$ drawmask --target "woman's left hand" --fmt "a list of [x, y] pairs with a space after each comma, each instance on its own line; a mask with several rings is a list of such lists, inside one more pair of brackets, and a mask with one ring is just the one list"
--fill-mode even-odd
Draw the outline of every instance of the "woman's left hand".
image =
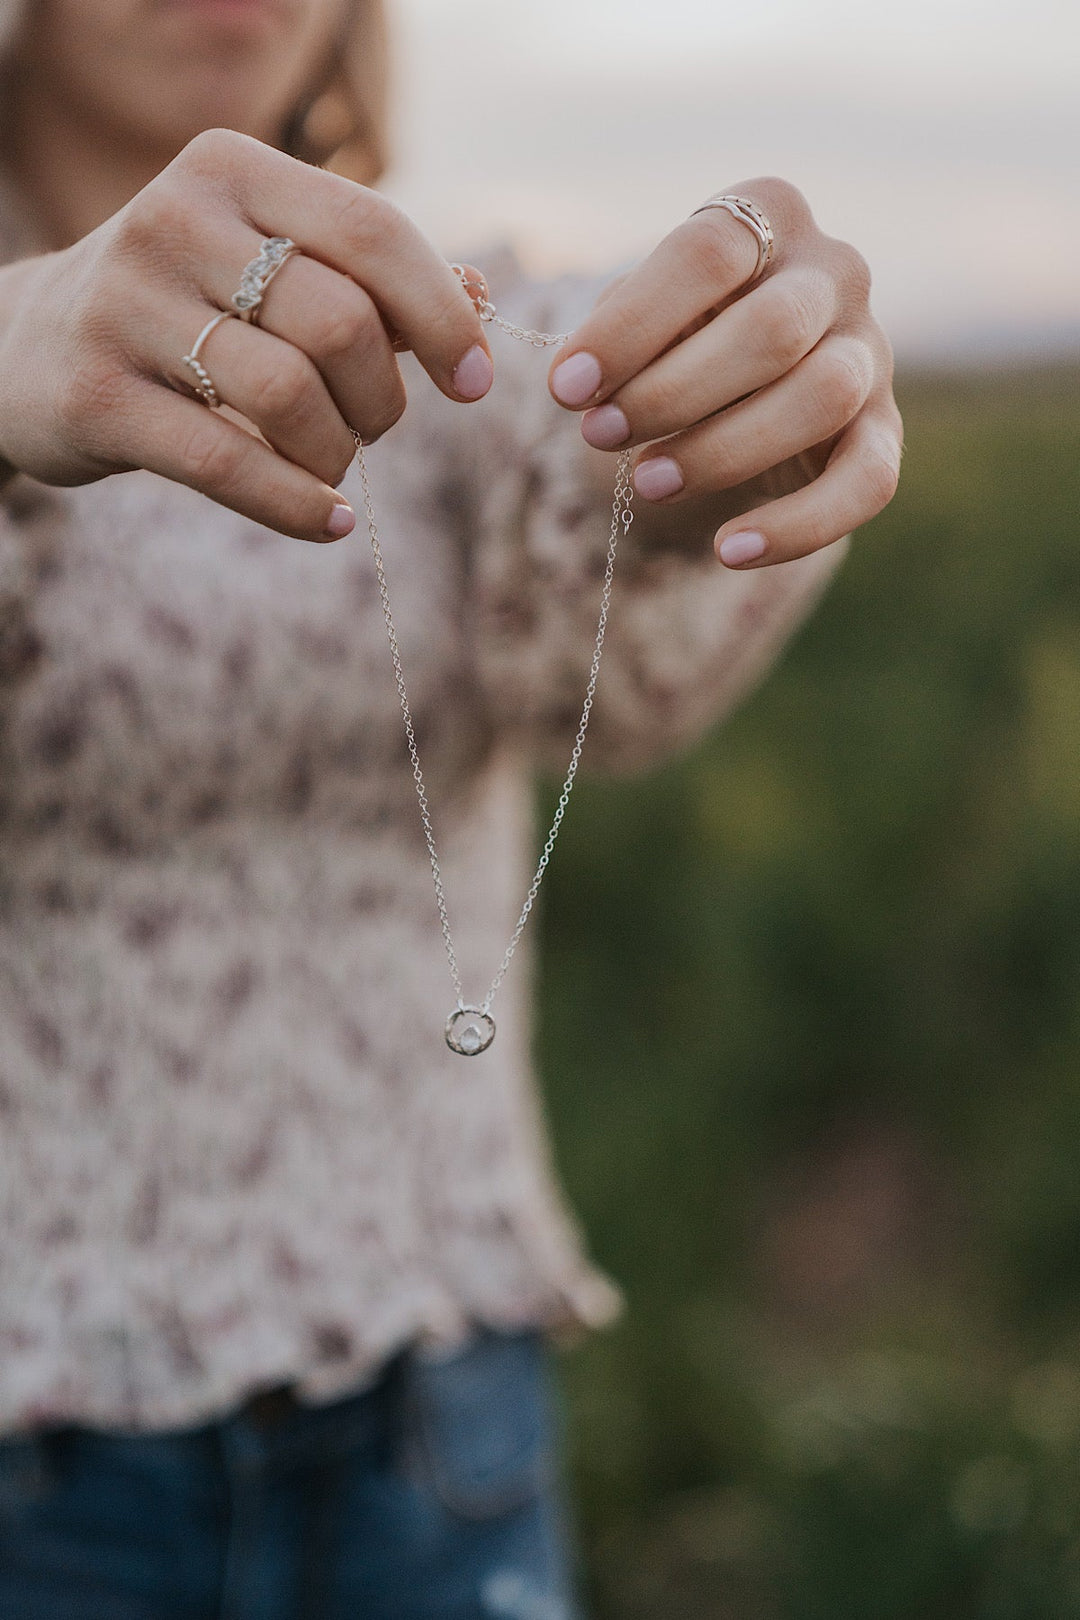
[[807, 481], [801, 488], [728, 520], [715, 536], [716, 552], [729, 567], [763, 566], [805, 555], [832, 543], [883, 510], [896, 489], [902, 450], [903, 426], [892, 392], [893, 358], [889, 341], [869, 310], [870, 271], [856, 249], [820, 231], [802, 194], [788, 182], [768, 177], [739, 183], [729, 191], [755, 203], [772, 225], [775, 252], [762, 277], [754, 279], [759, 247], [753, 231], [724, 208], [708, 208], [680, 224], [638, 267], [612, 284], [557, 357], [548, 383], [555, 398], [570, 409], [583, 410], [582, 433], [588, 443], [604, 451], [644, 445], [636, 459], [633, 484], [641, 498], [665, 505], [734, 488], [796, 457]]

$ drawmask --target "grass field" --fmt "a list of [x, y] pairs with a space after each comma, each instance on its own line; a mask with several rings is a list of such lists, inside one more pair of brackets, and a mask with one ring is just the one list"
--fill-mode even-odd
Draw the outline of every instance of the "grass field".
[[907, 450], [901, 491], [890, 510], [861, 532], [843, 576], [768, 683], [720, 734], [647, 781], [581, 784], [546, 891], [540, 1052], [562, 1170], [595, 1252], [628, 1294], [624, 1322], [567, 1357], [566, 1384], [593, 1599], [598, 1620], [1064, 1620], [1080, 1611], [1080, 371], [1064, 368], [902, 378]]

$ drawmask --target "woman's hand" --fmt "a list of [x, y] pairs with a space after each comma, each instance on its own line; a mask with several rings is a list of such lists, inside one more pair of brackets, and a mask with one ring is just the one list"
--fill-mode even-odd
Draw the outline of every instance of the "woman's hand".
[[[353, 528], [353, 513], [334, 492], [354, 454], [353, 428], [369, 443], [399, 419], [406, 401], [394, 347], [410, 347], [440, 390], [453, 399], [474, 400], [486, 393], [493, 373], [482, 324], [458, 277], [405, 216], [377, 193], [299, 162], [240, 134], [215, 130], [200, 136], [121, 212], [72, 248], [0, 271], [0, 458], [46, 483], [77, 484], [136, 467], [151, 469], [283, 533], [311, 540], [335, 538]], [[222, 400], [260, 431], [261, 439], [194, 398], [192, 374], [182, 361], [210, 316], [225, 309], [265, 237], [290, 236], [300, 248], [268, 285], [257, 325], [227, 319], [211, 333], [200, 356]]]
[[582, 432], [588, 443], [605, 451], [645, 444], [635, 464], [634, 487], [644, 499], [666, 505], [732, 488], [795, 460], [804, 486], [725, 523], [716, 536], [716, 552], [729, 567], [761, 566], [802, 556], [834, 542], [881, 511], [895, 492], [902, 451], [902, 424], [892, 393], [893, 358], [888, 340], [870, 313], [868, 265], [855, 249], [820, 232], [801, 193], [789, 183], [772, 178], [746, 181], [730, 189], [758, 205], [773, 226], [774, 258], [761, 278], [753, 281], [759, 247], [752, 231], [722, 208], [697, 213], [672, 232], [640, 266], [610, 286], [555, 361], [549, 383], [556, 400], [572, 409], [584, 409]]

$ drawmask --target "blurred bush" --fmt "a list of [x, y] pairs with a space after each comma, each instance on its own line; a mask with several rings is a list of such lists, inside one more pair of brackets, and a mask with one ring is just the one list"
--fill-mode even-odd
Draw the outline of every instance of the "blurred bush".
[[546, 889], [540, 1050], [562, 1169], [597, 1256], [627, 1289], [627, 1318], [567, 1359], [568, 1401], [595, 1610], [601, 1620], [837, 1620], [1061, 1620], [1080, 1611], [1080, 373], [1053, 369], [906, 377], [899, 389], [908, 445], [901, 491], [891, 508], [862, 532], [836, 586], [769, 682], [721, 732], [663, 772], [634, 783], [582, 782]]

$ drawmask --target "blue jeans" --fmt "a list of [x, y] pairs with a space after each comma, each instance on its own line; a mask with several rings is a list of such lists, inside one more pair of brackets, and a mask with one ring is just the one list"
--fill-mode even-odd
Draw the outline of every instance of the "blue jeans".
[[0, 1620], [443, 1620], [570, 1620], [573, 1613], [553, 1465], [553, 1413], [544, 1348], [538, 1336], [485, 1334], [446, 1358], [400, 1355], [374, 1387], [355, 1397], [321, 1407], [300, 1407], [287, 1389], [259, 1396], [225, 1420], [182, 1432], [128, 1437], [72, 1427], [0, 1442]]

